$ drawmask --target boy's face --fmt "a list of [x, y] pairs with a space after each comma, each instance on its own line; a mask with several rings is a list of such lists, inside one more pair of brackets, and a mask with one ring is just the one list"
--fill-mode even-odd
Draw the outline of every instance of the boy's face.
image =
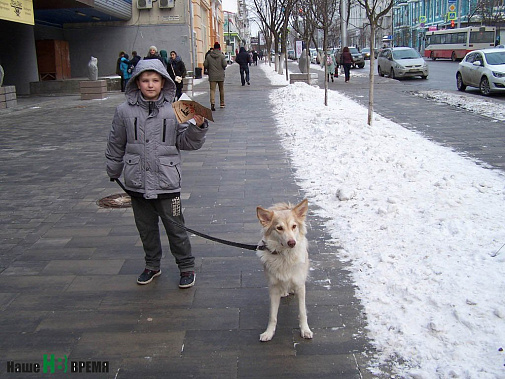
[[160, 92], [164, 85], [165, 80], [159, 73], [152, 71], [143, 71], [137, 80], [138, 87], [142, 94], [145, 99], [150, 101], [158, 99]]

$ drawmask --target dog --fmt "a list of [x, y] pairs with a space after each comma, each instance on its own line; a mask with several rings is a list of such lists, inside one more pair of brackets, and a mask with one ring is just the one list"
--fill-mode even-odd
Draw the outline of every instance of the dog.
[[262, 227], [262, 239], [257, 250], [257, 254], [263, 265], [268, 282], [270, 302], [270, 314], [267, 329], [260, 336], [260, 341], [266, 342], [271, 340], [275, 333], [277, 322], [277, 315], [281, 297], [286, 296], [294, 292], [298, 298], [299, 310], [299, 324], [301, 337], [310, 339], [314, 336], [308, 325], [305, 299], [306, 291], [305, 284], [309, 268], [308, 245], [305, 221], [308, 210], [308, 202], [306, 198], [296, 206], [284, 203], [276, 204], [267, 209], [257, 206], [257, 216]]

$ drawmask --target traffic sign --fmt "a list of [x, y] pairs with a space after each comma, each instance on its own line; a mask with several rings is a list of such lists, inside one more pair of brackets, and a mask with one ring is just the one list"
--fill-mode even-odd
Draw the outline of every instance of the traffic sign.
[[456, 12], [448, 12], [448, 18], [446, 19], [451, 20], [455, 20], [457, 19], [456, 14]]

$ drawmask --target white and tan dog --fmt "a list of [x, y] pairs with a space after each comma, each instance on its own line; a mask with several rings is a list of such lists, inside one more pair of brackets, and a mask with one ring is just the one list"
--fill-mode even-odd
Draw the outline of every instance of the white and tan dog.
[[308, 246], [306, 235], [305, 219], [308, 211], [308, 203], [306, 199], [295, 206], [283, 203], [276, 204], [268, 209], [257, 207], [257, 216], [263, 228], [262, 239], [257, 254], [261, 258], [268, 281], [270, 301], [270, 313], [267, 329], [260, 336], [260, 341], [270, 341], [275, 334], [278, 310], [281, 297], [286, 296], [293, 292], [297, 295], [299, 306], [299, 324], [301, 336], [309, 339], [314, 336], [308, 325], [305, 300], [306, 289], [305, 284], [309, 269]]

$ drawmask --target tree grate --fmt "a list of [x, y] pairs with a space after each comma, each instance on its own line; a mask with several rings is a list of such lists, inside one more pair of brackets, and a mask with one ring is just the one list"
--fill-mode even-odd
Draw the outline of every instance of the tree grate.
[[118, 193], [120, 194], [115, 194], [105, 197], [101, 199], [96, 202], [99, 207], [104, 208], [127, 208], [131, 207], [131, 200], [130, 196], [125, 193]]

